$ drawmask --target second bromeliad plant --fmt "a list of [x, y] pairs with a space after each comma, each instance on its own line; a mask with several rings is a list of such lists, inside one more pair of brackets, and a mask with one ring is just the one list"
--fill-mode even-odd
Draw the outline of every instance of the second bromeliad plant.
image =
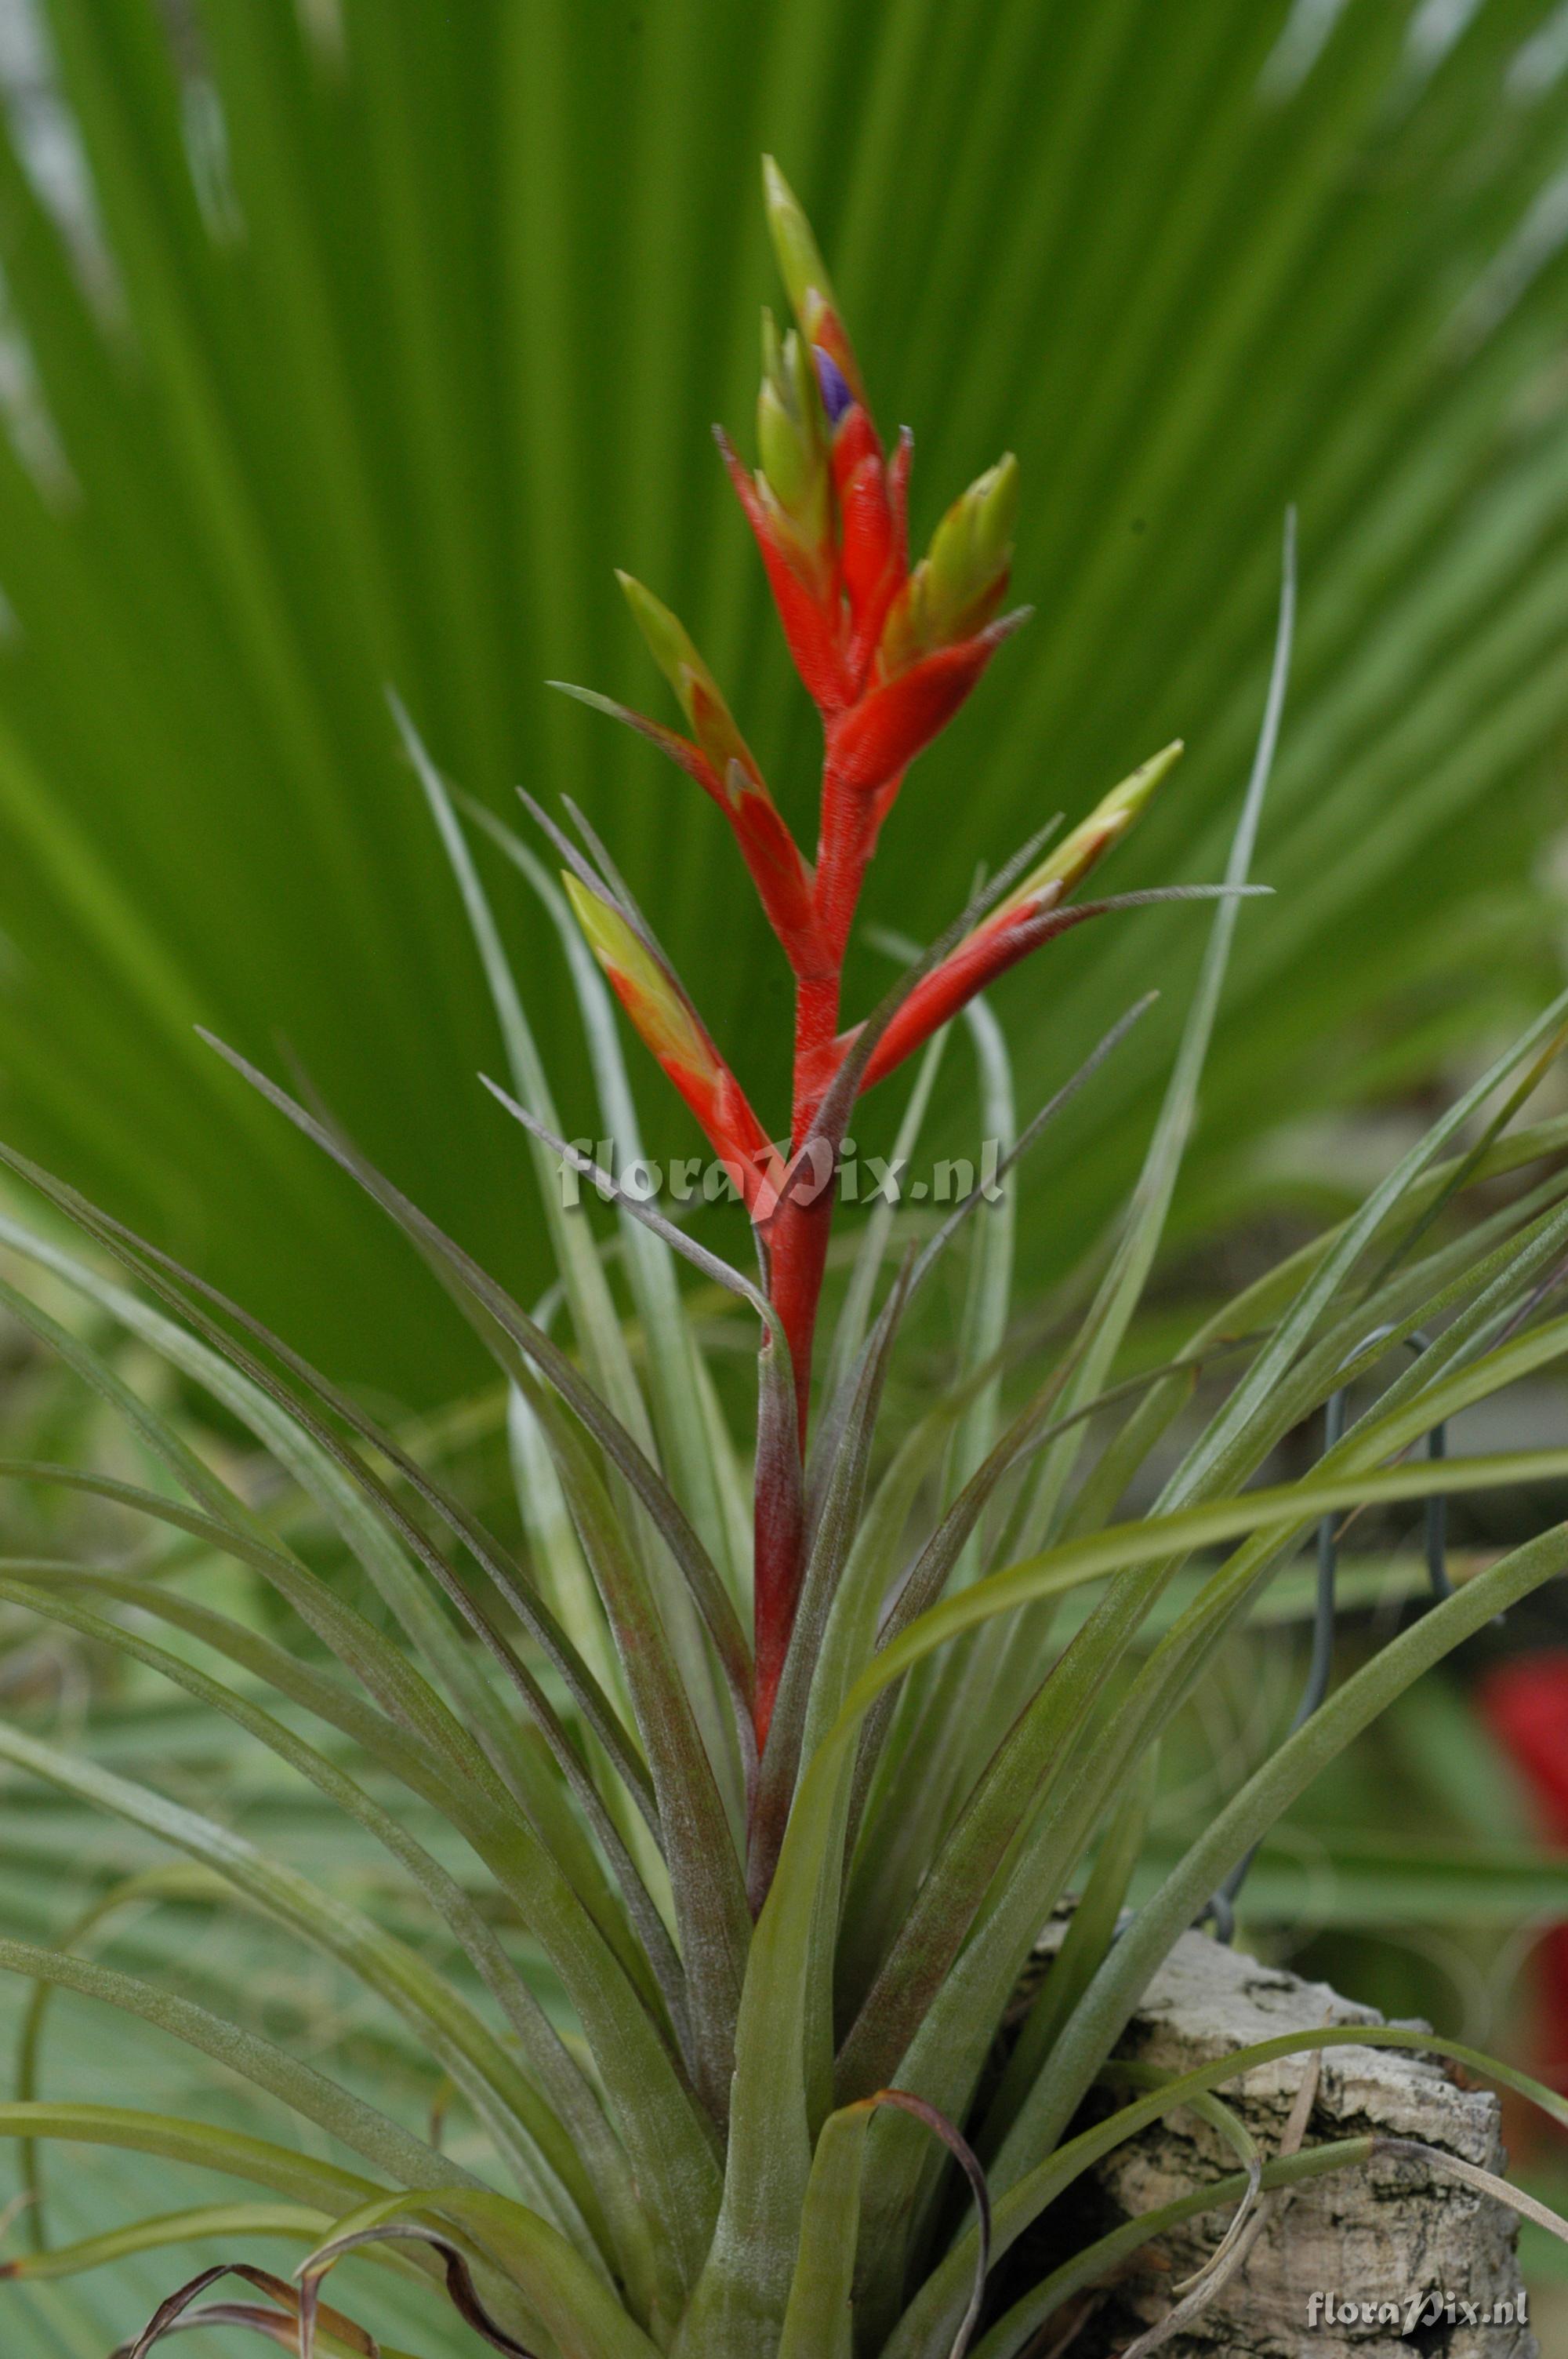
[[[133, 1272], [132, 1293], [9, 1220], [0, 1230], [221, 1400], [328, 1516], [402, 1633], [389, 1641], [84, 1345], [13, 1301], [131, 1419], [170, 1478], [162, 1491], [108, 1486], [120, 1507], [248, 1565], [297, 1617], [297, 1644], [271, 1647], [162, 1582], [55, 1565], [0, 1573], [0, 1596], [133, 1653], [267, 1744], [384, 1844], [467, 1961], [459, 1977], [202, 1815], [6, 1726], [0, 1757], [146, 1828], [344, 1966], [407, 2022], [471, 2108], [491, 2159], [475, 2172], [246, 2031], [112, 1969], [6, 1942], [0, 1963], [127, 2008], [222, 2060], [336, 2138], [356, 2167], [111, 2106], [0, 2106], [0, 2135], [90, 2138], [208, 2163], [282, 2194], [248, 2223], [310, 2245], [296, 2285], [248, 2268], [254, 2299], [208, 2310], [326, 2353], [367, 2347], [317, 2296], [328, 2267], [353, 2249], [443, 2276], [477, 2338], [544, 2359], [1015, 2358], [1110, 2256], [1064, 2251], [1041, 2283], [991, 2297], [987, 2268], [1110, 2146], [1260, 2060], [1245, 2053], [1074, 2128], [1151, 1972], [1239, 1859], [1324, 1764], [1430, 1662], [1568, 1562], [1561, 1528], [1495, 1565], [1391, 1642], [1259, 1768], [1112, 1942], [1147, 1812], [1158, 1743], [1270, 1576], [1325, 1510], [1420, 1496], [1431, 1474], [1400, 1459], [1435, 1422], [1568, 1352], [1568, 1322], [1543, 1307], [1568, 1245], [1563, 1125], [1508, 1131], [1563, 1020], [1561, 1002], [1415, 1147], [1356, 1216], [1247, 1290], [1151, 1376], [1113, 1380], [1170, 1201], [1248, 867], [1283, 694], [1291, 579], [1260, 750], [1177, 1063], [1128, 1218], [1074, 1328], [1025, 1362], [1007, 1342], [1012, 1207], [965, 1200], [887, 1277], [888, 1220], [866, 1222], [814, 1399], [815, 1347], [840, 1146], [859, 1094], [923, 1049], [903, 1134], [913, 1137], [947, 1023], [963, 1011], [980, 1049], [992, 1128], [1011, 1125], [1005, 1052], [977, 994], [1063, 928], [1150, 896], [1066, 905], [1173, 763], [1168, 747], [1055, 847], [1030, 846], [861, 1022], [844, 1027], [840, 980], [863, 875], [909, 765], [950, 719], [1019, 618], [1004, 615], [1016, 469], [1005, 459], [951, 507], [920, 564], [906, 560], [907, 437], [886, 457], [827, 279], [799, 208], [770, 166], [768, 208], [798, 329], [765, 328], [758, 473], [729, 462], [826, 741], [816, 862], [799, 853], [710, 674], [676, 619], [635, 582], [625, 588], [691, 734], [610, 707], [671, 754], [726, 813], [796, 983], [789, 1136], [769, 1136], [592, 831], [554, 837], [581, 932], [530, 850], [487, 820], [563, 930], [610, 1131], [638, 1151], [611, 1013], [582, 935], [751, 1212], [761, 1277], [733, 1269], [652, 1208], [617, 1196], [623, 1306], [582, 1210], [562, 1204], [558, 1157], [611, 1185], [559, 1139], [547, 1080], [448, 794], [408, 736], [474, 921], [512, 1060], [512, 1107], [532, 1133], [572, 1346], [510, 1298], [319, 1117], [243, 1069], [401, 1225], [475, 1323], [511, 1382], [526, 1564], [338, 1386], [187, 1272], [18, 1158], [8, 1159]], [[879, 1416], [900, 1320], [957, 1238], [969, 1245], [969, 1297], [954, 1382], [896, 1438]], [[676, 1278], [684, 1256], [761, 1322], [759, 1433], [749, 1497]], [[1247, 1489], [1281, 1437], [1418, 1329], [1433, 1336], [1303, 1481]], [[1146, 1516], [1112, 1520], [1148, 1455], [1216, 1367], [1229, 1382]], [[1065, 1952], [1000, 2060], [998, 2036], [1044, 1919], [1088, 1875]], [[1365, 2138], [1249, 2164], [1187, 2210], [1370, 2158]], [[563, 2041], [494, 1926], [514, 1920], [549, 1961], [578, 2035]], [[1537, 1167], [1534, 1183], [1455, 1236], [1438, 1216], [1479, 1179]], [[1563, 1451], [1450, 1463], [1448, 1489], [1568, 1473]], [[219, 2266], [170, 2298], [133, 2350], [195, 2321]], [[459, 1839], [456, 1875], [411, 1832], [410, 1797]], [[1114, 1045], [1136, 1008], [1009, 1147], [1010, 1163]], [[162, 1619], [216, 1654], [215, 1677], [146, 1634]], [[180, 2243], [201, 2217], [155, 2218], [117, 2249]], [[1155, 1644], [1145, 1625], [1178, 1573], [1189, 1591]], [[1052, 1603], [1090, 1597], [1071, 1636], [1053, 1636]], [[258, 1679], [295, 1708], [284, 1722], [256, 1702]], [[635, 1364], [622, 1323], [630, 1308], [648, 1346]], [[1031, 1386], [1003, 1423], [1015, 1362]]]

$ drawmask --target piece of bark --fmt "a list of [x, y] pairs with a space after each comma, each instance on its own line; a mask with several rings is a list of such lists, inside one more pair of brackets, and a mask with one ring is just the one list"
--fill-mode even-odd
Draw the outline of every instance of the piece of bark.
[[[1162, 2348], [1173, 2359], [1537, 2359], [1538, 2345], [1521, 2317], [1516, 2216], [1503, 2204], [1410, 2158], [1380, 2158], [1280, 2194], [1241, 2267], [1200, 2316]], [[1122, 2055], [1174, 2073], [1292, 2030], [1383, 2020], [1329, 1989], [1188, 1933], [1155, 1975], [1119, 2049]], [[1439, 2060], [1402, 2049], [1341, 2047], [1322, 2051], [1321, 2081], [1305, 2144], [1375, 2132], [1424, 2143], [1498, 2175], [1505, 2170], [1498, 2100], [1487, 2090], [1460, 2086]], [[1108, 2156], [1096, 2173], [1107, 2227], [1164, 2204], [1237, 2167], [1216, 2130], [1182, 2110]], [[1172, 2287], [1198, 2270], [1224, 2231], [1228, 2214], [1221, 2210], [1189, 2220], [1133, 2264], [1074, 2343], [1075, 2359], [1117, 2352], [1169, 2310]], [[1309, 2059], [1301, 2054], [1260, 2068], [1218, 2091], [1269, 2155], [1276, 2152]], [[1313, 2295], [1373, 2307], [1372, 2318], [1334, 2321], [1312, 2311]], [[1421, 2297], [1454, 2298], [1454, 2316], [1427, 2314], [1407, 2336], [1410, 2306]], [[1388, 2303], [1398, 2305], [1398, 2324], [1376, 2315]], [[1054, 1924], [1041, 1947], [1053, 1948], [1062, 1930]], [[1507, 2322], [1480, 2323], [1508, 2304]]]

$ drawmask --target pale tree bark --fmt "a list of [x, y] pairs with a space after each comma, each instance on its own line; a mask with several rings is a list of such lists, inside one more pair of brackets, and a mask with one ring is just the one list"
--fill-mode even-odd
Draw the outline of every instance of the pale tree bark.
[[[1274, 2200], [1240, 2267], [1197, 2317], [1161, 2348], [1168, 2359], [1537, 2359], [1538, 2345], [1521, 2316], [1515, 2214], [1421, 2158], [1379, 2156], [1367, 2165], [1310, 2181]], [[1287, 2031], [1382, 2020], [1330, 1990], [1189, 1933], [1157, 1974], [1119, 2049], [1124, 2056], [1173, 2074]], [[1323, 2051], [1306, 2145], [1372, 2132], [1421, 2144], [1496, 2174], [1505, 2171], [1498, 2100], [1487, 2089], [1465, 2085], [1439, 2060], [1396, 2049], [1347, 2047]], [[1049, 2353], [1070, 2332], [1074, 2359], [1119, 2352], [1168, 2311], [1173, 2286], [1200, 2270], [1228, 2223], [1217, 2211], [1189, 2221], [1140, 2257], [1098, 2302], [1060, 2315], [1038, 2347]], [[1236, 2157], [1213, 2126], [1184, 2110], [1108, 2158], [1097, 2172], [1100, 2230], [1156, 2208], [1237, 2169]], [[1292, 2056], [1255, 2071], [1220, 2092], [1268, 2156], [1278, 2151], [1309, 2060]], [[1329, 2320], [1314, 2295], [1345, 2305], [1397, 2305], [1400, 2320]], [[1454, 2315], [1426, 2316], [1408, 2335], [1409, 2305], [1421, 2297], [1453, 2297]]]

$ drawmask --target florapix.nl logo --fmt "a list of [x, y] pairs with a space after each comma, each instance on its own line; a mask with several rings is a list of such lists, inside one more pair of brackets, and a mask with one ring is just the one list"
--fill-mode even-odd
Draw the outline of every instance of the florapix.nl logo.
[[[622, 1158], [613, 1138], [569, 1140], [569, 1158], [556, 1158], [561, 1205], [572, 1210], [581, 1203], [584, 1189], [595, 1190], [607, 1202], [619, 1194], [634, 1203], [668, 1202], [678, 1206], [741, 1201], [741, 1190], [730, 1162], [710, 1157]], [[918, 1169], [909, 1157], [860, 1154], [853, 1138], [845, 1138], [837, 1158], [839, 1201], [849, 1204], [951, 1207], [977, 1195], [987, 1203], [1000, 1201], [1003, 1192], [1002, 1162], [1007, 1150], [999, 1139], [982, 1139], [978, 1160], [965, 1156], [938, 1159]], [[789, 1180], [789, 1194], [807, 1206], [833, 1181], [834, 1161], [825, 1141], [818, 1141], [819, 1154], [806, 1150], [806, 1165]]]

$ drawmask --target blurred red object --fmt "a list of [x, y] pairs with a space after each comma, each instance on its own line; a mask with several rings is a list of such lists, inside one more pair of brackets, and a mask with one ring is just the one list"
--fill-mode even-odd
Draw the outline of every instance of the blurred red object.
[[[1519, 1656], [1493, 1669], [1479, 1683], [1477, 1700], [1484, 1720], [1520, 1775], [1539, 1811], [1544, 1835], [1568, 1848], [1568, 1649]], [[1552, 2086], [1568, 2092], [1568, 1923], [1551, 1928], [1539, 1947], [1541, 2051], [1535, 2069]]]

